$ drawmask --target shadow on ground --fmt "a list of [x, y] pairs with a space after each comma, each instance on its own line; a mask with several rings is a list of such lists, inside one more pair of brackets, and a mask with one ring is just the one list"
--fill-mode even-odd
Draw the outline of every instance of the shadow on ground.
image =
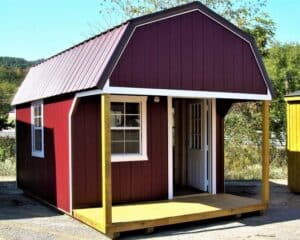
[[[128, 232], [121, 235], [123, 239], [140, 239], [160, 237], [187, 235], [191, 234], [208, 232], [213, 231], [219, 231], [244, 227], [245, 226], [261, 226], [276, 223], [291, 221], [300, 219], [300, 194], [291, 193], [288, 189], [285, 181], [270, 181], [270, 204], [269, 209], [262, 213], [243, 214], [241, 217], [228, 217], [181, 224], [162, 227], [152, 235], [145, 236], [143, 231]], [[225, 183], [226, 193], [234, 194], [236, 195], [260, 199], [261, 184], [260, 181], [229, 181]]]
[[[239, 229], [246, 226], [261, 226], [275, 223], [286, 222], [300, 219], [300, 195], [289, 192], [285, 181], [272, 181], [270, 184], [271, 200], [269, 209], [262, 215], [258, 213], [254, 214], [246, 214], [239, 218], [231, 217], [221, 218], [175, 225], [160, 227], [152, 235], [145, 235], [143, 231], [135, 231], [120, 234], [122, 238], [131, 239], [159, 238], [164, 237], [181, 236], [189, 237], [190, 234], [221, 231], [231, 229]], [[22, 191], [17, 189], [16, 181], [0, 181], [0, 220], [23, 219], [30, 218], [43, 217], [60, 216], [60, 213], [43, 205], [31, 198], [24, 195]], [[226, 184], [226, 192], [241, 196], [250, 197], [260, 199], [260, 194], [261, 186], [259, 181], [228, 181]]]
[[19, 219], [39, 217], [43, 217], [58, 216], [62, 214], [41, 204], [35, 200], [29, 197], [24, 195], [22, 191], [17, 188], [15, 181], [0, 181], [0, 220]]

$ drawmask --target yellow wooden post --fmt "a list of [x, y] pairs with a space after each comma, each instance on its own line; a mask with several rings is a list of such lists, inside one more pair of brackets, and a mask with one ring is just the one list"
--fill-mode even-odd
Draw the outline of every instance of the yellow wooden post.
[[103, 217], [103, 221], [106, 231], [108, 227], [112, 222], [112, 209], [111, 176], [111, 143], [110, 120], [110, 95], [101, 95], [101, 144], [102, 150], [101, 154], [102, 158], [102, 199]]
[[270, 102], [268, 101], [264, 101], [262, 107], [262, 124], [263, 136], [262, 141], [263, 139], [262, 148], [262, 203], [268, 205], [269, 203], [269, 175], [269, 108]]

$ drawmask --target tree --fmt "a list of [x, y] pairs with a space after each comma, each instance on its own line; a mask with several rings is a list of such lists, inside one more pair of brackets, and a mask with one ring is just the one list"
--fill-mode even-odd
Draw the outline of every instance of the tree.
[[[266, 0], [246, 0], [242, 1], [230, 0], [203, 0], [202, 3], [239, 27], [252, 35], [255, 39], [261, 54], [266, 57], [267, 53], [267, 47], [272, 41], [275, 29], [275, 25], [267, 13], [263, 11], [266, 4]], [[103, 0], [100, 5], [100, 14], [104, 24], [101, 30], [107, 29], [128, 19], [151, 13], [157, 11], [187, 3], [193, 1], [189, 0], [139, 0], [135, 1], [131, 0]]]
[[284, 44], [276, 43], [270, 47], [268, 56], [264, 59], [265, 63], [269, 76], [272, 81], [274, 88], [276, 96], [272, 103], [270, 115], [271, 125], [271, 130], [275, 135], [276, 139], [283, 143], [286, 138], [285, 134], [286, 112], [284, 98], [285, 95], [289, 93], [300, 89], [300, 43], [288, 43]]
[[[24, 65], [24, 62], [17, 59], [5, 57], [6, 58], [0, 57], [0, 130], [1, 130], [9, 127], [13, 125], [8, 121], [8, 116], [9, 112], [12, 108], [10, 104], [13, 97], [15, 93], [17, 88], [25, 76], [27, 70]], [[27, 67], [29, 64], [27, 61]]]

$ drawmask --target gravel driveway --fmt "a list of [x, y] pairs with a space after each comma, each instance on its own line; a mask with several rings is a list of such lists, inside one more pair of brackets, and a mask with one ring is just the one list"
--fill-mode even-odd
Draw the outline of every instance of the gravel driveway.
[[[154, 233], [146, 236], [142, 231], [138, 231], [121, 234], [121, 238], [126, 239], [185, 239], [189, 240], [194, 239], [208, 240], [215, 239], [229, 240], [240, 239], [269, 239], [282, 239], [286, 240], [291, 239], [300, 239], [300, 195], [293, 194], [289, 192], [286, 185], [286, 181], [271, 181], [271, 201], [270, 208], [262, 215], [250, 215], [239, 218], [224, 218], [216, 220], [206, 221], [175, 225], [156, 229]], [[41, 204], [23, 195], [21, 191], [17, 189], [14, 179], [0, 178], [0, 240], [13, 240], [17, 239], [32, 240], [38, 239], [43, 240], [62, 239], [66, 240], [73, 239], [107, 239], [105, 236], [71, 218]], [[227, 192], [235, 193], [241, 195], [259, 198], [260, 187], [260, 183], [255, 181], [245, 182], [227, 182], [226, 185]]]

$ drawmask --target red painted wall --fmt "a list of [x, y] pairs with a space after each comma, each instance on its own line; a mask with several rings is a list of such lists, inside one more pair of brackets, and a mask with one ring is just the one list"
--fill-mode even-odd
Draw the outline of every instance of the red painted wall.
[[[150, 200], [163, 199], [167, 198], [168, 188], [168, 175], [167, 122], [167, 99], [161, 96], [160, 103], [154, 103], [153, 97], [149, 97], [147, 104], [147, 138], [148, 161], [143, 161], [112, 163], [112, 195], [113, 203], [143, 201]], [[72, 126], [73, 160], [73, 203], [74, 207], [88, 207], [101, 205], [101, 161], [100, 126], [100, 101], [99, 97], [87, 97], [81, 99], [73, 116]]]
[[110, 78], [110, 84], [114, 86], [151, 88], [195, 90], [218, 91], [252, 93], [256, 93], [265, 94], [267, 90], [263, 79], [249, 44], [231, 32], [198, 11], [170, 18], [165, 20], [142, 26], [137, 28], [124, 52]]
[[30, 104], [18, 106], [16, 111], [17, 147], [17, 181], [20, 188], [52, 204], [65, 211], [69, 211], [69, 164], [68, 141], [68, 115], [72, 102], [72, 98], [60, 98], [44, 101], [44, 128], [45, 158], [37, 158], [31, 156], [31, 113]]
[[168, 194], [168, 144], [167, 135], [168, 137], [167, 128], [167, 97], [160, 97], [160, 103], [154, 103], [153, 97], [148, 97], [147, 106], [147, 139], [148, 161], [116, 163], [112, 163], [112, 197], [114, 203], [166, 199]]
[[97, 206], [101, 206], [101, 188], [102, 190], [101, 181], [101, 151], [100, 136], [101, 138], [100, 100], [99, 96], [88, 97], [80, 98], [72, 117], [72, 169], [73, 201], [73, 208], [80, 208]]

